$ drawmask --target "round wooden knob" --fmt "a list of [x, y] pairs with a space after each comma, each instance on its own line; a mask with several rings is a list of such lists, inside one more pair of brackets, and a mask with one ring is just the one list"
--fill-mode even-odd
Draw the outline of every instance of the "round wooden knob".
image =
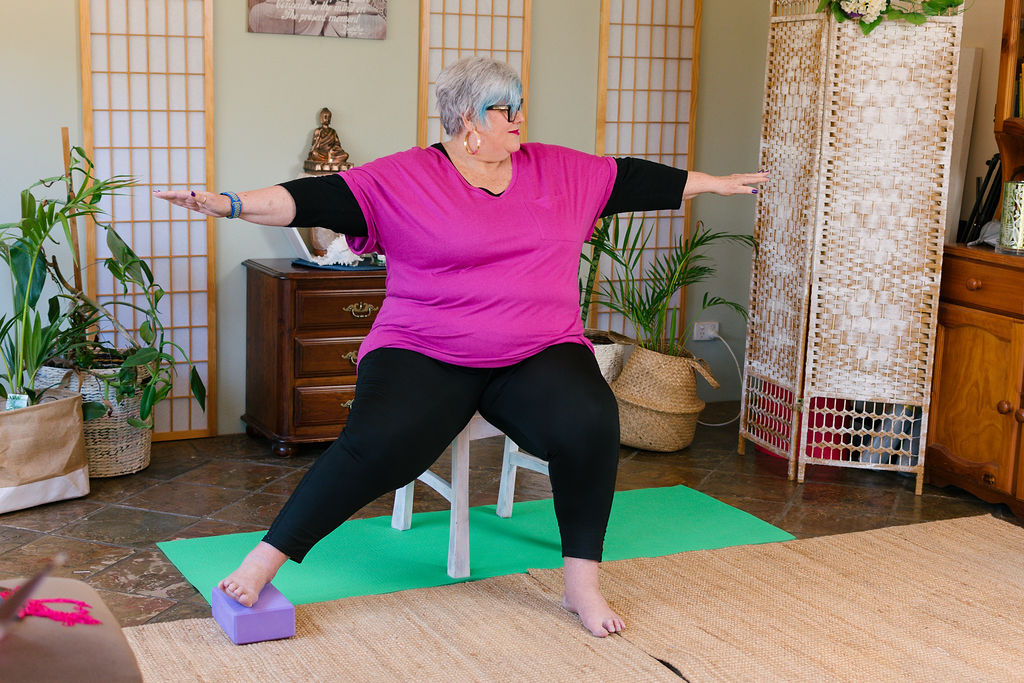
[[1011, 404], [1005, 400], [1001, 400], [997, 405], [997, 412], [1004, 415], [1011, 412], [1012, 408]]
[[988, 471], [983, 474], [983, 483], [990, 485], [994, 485], [996, 480], [994, 475]]
[[967, 290], [971, 291], [975, 291], [981, 289], [982, 283], [979, 279], [971, 277], [967, 279], [966, 284]]
[[1019, 423], [1024, 424], [1024, 409], [1018, 409], [1014, 414], [1015, 419]]

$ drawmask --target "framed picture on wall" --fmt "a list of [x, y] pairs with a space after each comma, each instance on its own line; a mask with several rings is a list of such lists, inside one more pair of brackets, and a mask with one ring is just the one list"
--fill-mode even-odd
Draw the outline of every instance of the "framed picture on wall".
[[248, 0], [248, 31], [254, 33], [267, 33], [381, 40], [386, 38], [386, 18], [387, 0]]

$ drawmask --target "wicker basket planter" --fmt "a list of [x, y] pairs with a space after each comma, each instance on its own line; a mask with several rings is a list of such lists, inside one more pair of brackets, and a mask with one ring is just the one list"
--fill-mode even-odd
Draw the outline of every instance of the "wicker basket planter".
[[656, 352], [637, 346], [629, 356], [620, 375], [611, 385], [619, 406], [620, 426], [620, 442], [625, 445], [652, 451], [666, 452], [680, 450], [689, 446], [693, 439], [698, 417], [705, 404], [697, 395], [696, 376], [699, 372], [714, 389], [719, 386], [705, 362], [692, 356], [672, 356]]
[[[108, 415], [86, 421], [83, 427], [90, 478], [104, 478], [131, 474], [146, 468], [150, 462], [152, 430], [136, 428], [128, 423], [129, 418], [139, 419], [141, 398], [136, 396], [114, 403]], [[80, 393], [85, 401], [105, 401], [103, 383], [92, 374], [53, 367], [43, 367], [37, 373], [37, 384], [54, 385], [65, 383], [70, 390]], [[107, 370], [93, 370], [97, 374], [117, 374], [118, 368]]]
[[606, 381], [611, 383], [618, 377], [622, 370], [627, 350], [634, 342], [620, 334], [590, 329], [587, 329], [585, 333], [588, 340], [592, 343], [597, 361], [602, 374]]

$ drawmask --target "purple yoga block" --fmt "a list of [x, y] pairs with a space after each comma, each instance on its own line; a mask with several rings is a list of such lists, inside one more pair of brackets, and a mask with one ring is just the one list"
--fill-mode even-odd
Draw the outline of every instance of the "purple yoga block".
[[235, 644], [243, 644], [292, 637], [296, 632], [295, 612], [294, 607], [275, 587], [268, 583], [262, 590], [256, 603], [251, 607], [245, 607], [227, 595], [218, 587], [213, 587], [211, 598], [212, 615]]

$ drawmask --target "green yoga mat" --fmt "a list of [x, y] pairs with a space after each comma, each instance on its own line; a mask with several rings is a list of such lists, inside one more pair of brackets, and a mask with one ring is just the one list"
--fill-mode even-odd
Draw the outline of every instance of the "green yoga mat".
[[[551, 499], [515, 503], [511, 518], [497, 518], [493, 504], [469, 509], [471, 572], [469, 579], [452, 579], [446, 575], [449, 511], [415, 513], [409, 531], [391, 529], [389, 517], [350, 520], [318, 544], [300, 565], [288, 561], [272, 583], [295, 605], [361, 595], [378, 594], [523, 572], [531, 568], [561, 567], [560, 543]], [[604, 548], [604, 560], [659, 556], [685, 551], [790, 540], [795, 537], [751, 515], [684, 486], [616, 492]], [[235, 569], [248, 552], [263, 537], [263, 531], [158, 543], [159, 548], [208, 601], [215, 583]]]

